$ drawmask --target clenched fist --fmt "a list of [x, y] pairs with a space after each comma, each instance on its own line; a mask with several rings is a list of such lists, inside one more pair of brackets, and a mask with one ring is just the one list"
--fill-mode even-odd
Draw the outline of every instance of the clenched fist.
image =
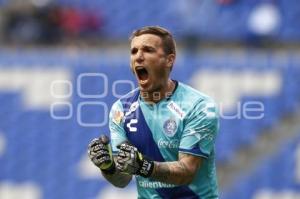
[[88, 155], [91, 161], [99, 168], [105, 173], [109, 174], [113, 174], [115, 171], [115, 166], [114, 161], [112, 156], [112, 152], [109, 138], [107, 136], [103, 135], [98, 138], [93, 139], [90, 143], [88, 147]]
[[139, 175], [147, 178], [151, 176], [154, 166], [154, 162], [146, 157], [141, 153], [139, 152], [137, 148], [128, 142], [124, 142], [118, 146], [119, 150], [117, 158], [116, 166], [119, 171], [129, 174], [134, 175]]

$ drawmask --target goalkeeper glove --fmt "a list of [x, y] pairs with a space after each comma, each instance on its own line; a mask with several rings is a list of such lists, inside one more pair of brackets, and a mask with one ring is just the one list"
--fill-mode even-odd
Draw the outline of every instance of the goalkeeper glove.
[[116, 166], [118, 170], [125, 173], [133, 175], [139, 175], [146, 178], [150, 177], [153, 171], [154, 165], [154, 161], [151, 160], [146, 157], [141, 153], [140, 153], [136, 147], [131, 144], [127, 142], [125, 142], [118, 146], [119, 150], [117, 158]]
[[103, 135], [98, 138], [93, 139], [90, 143], [88, 147], [88, 155], [91, 161], [106, 174], [113, 174], [115, 171], [115, 166], [112, 155], [112, 151], [111, 146], [109, 143], [110, 141], [108, 137], [104, 135]]

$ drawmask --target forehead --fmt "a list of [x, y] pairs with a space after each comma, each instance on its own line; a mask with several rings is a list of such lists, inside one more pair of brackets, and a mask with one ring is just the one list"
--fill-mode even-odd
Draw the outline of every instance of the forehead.
[[161, 46], [162, 42], [161, 38], [159, 36], [151, 34], [142, 34], [144, 35], [137, 36], [132, 39], [131, 44], [131, 48], [135, 48], [134, 47], [138, 48], [144, 46], [150, 46], [155, 47], [157, 48]]

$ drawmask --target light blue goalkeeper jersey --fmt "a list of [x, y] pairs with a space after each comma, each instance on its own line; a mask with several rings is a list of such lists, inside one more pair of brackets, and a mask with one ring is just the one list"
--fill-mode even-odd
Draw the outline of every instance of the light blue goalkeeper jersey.
[[113, 154], [117, 154], [118, 150], [116, 146], [122, 142], [127, 140], [138, 148], [138, 150], [151, 159], [155, 161], [163, 162], [168, 161], [177, 161], [179, 153], [191, 154], [203, 158], [201, 166], [191, 184], [184, 186], [178, 186], [171, 184], [160, 182], [153, 179], [136, 176], [138, 194], [138, 198], [145, 198], [150, 199], [154, 198], [183, 199], [218, 199], [218, 189], [216, 176], [214, 143], [218, 130], [218, 118], [216, 106], [212, 99], [198, 91], [182, 83], [176, 83], [176, 87], [172, 95], [153, 105], [148, 104], [141, 98], [139, 90], [137, 88], [113, 104], [110, 114], [110, 129]]

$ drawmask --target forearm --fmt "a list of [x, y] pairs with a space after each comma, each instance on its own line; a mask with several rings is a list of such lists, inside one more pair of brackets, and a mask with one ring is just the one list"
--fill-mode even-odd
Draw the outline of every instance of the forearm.
[[132, 178], [132, 176], [127, 174], [121, 173], [117, 170], [116, 170], [114, 174], [107, 174], [104, 172], [102, 172], [102, 174], [105, 178], [107, 180], [112, 184], [117, 187], [122, 188], [126, 187], [128, 185]]
[[183, 162], [177, 161], [173, 162], [155, 162], [153, 173], [152, 172], [151, 178], [152, 178], [159, 181], [172, 184], [181, 185], [185, 185], [191, 183], [194, 177], [194, 172], [189, 169], [187, 165]]
[[155, 180], [167, 183], [179, 185], [183, 185], [190, 184], [198, 171], [201, 163], [201, 158], [190, 154], [179, 153], [178, 161], [168, 162], [155, 162], [150, 159], [146, 157], [138, 151], [136, 147], [128, 143], [124, 143], [120, 145], [119, 150], [117, 161], [117, 166], [118, 170], [127, 173], [134, 175], [139, 175], [146, 178], [150, 177]]

